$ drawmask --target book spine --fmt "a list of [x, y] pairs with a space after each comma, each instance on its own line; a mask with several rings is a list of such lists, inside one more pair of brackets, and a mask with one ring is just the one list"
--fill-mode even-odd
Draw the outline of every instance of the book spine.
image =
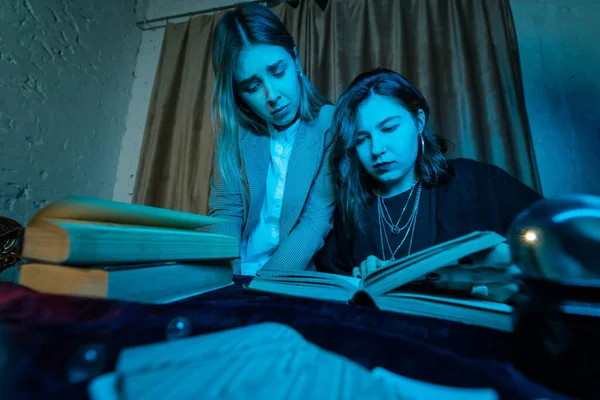
[[349, 301], [349, 304], [359, 305], [377, 309], [378, 307], [375, 300], [371, 294], [364, 290], [358, 290]]

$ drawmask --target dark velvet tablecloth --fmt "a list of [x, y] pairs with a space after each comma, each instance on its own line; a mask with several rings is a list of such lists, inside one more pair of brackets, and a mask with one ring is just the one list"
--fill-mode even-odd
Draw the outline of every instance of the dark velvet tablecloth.
[[[405, 376], [440, 384], [471, 387], [492, 387], [505, 399], [567, 399], [542, 386], [530, 381], [508, 362], [511, 352], [511, 334], [439, 320], [379, 311], [371, 308], [277, 295], [262, 294], [249, 291], [242, 286], [250, 280], [246, 277], [235, 277], [235, 284], [222, 289], [166, 305], [153, 305], [40, 294], [7, 282], [0, 283], [0, 339], [5, 351], [0, 346], [1, 392], [13, 399], [87, 398], [87, 384], [92, 374], [113, 370], [119, 351], [126, 347], [164, 341], [169, 323], [180, 316], [190, 321], [190, 336], [269, 321], [289, 325], [315, 344], [353, 360], [370, 369], [379, 366]], [[92, 363], [84, 364], [78, 356], [80, 349], [99, 344], [102, 356]]]

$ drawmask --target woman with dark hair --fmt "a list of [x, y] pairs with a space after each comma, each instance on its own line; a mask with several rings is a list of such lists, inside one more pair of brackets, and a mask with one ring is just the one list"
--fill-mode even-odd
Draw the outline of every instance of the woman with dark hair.
[[216, 77], [213, 91], [211, 112], [214, 132], [216, 137], [214, 166], [209, 201], [209, 215], [228, 220], [202, 229], [239, 238], [240, 244], [240, 258], [233, 262], [234, 274], [255, 275], [257, 271], [288, 271], [314, 269], [313, 257], [321, 247], [332, 226], [334, 195], [329, 172], [328, 157], [332, 141], [329, 129], [334, 108], [328, 100], [316, 90], [303, 73], [293, 39], [281, 21], [265, 7], [258, 4], [247, 3], [238, 5], [222, 17], [216, 26], [213, 38], [213, 66]]
[[[434, 134], [428, 127], [430, 112], [426, 99], [407, 79], [395, 72], [384, 69], [376, 69], [359, 75], [341, 95], [337, 104], [331, 129], [335, 139], [330, 162], [337, 195], [337, 208], [334, 219], [334, 229], [316, 259], [318, 270], [346, 274], [362, 275], [371, 272], [388, 261], [398, 259], [426, 248], [477, 231], [493, 231], [505, 235], [514, 217], [534, 201], [541, 199], [540, 195], [498, 167], [463, 158], [451, 160], [445, 158], [446, 142]], [[441, 279], [434, 274], [432, 280]]]

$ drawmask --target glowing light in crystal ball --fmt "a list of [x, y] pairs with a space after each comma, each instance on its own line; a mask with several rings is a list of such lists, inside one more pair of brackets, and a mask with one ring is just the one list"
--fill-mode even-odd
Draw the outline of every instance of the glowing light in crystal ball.
[[510, 246], [513, 262], [522, 269], [525, 275], [554, 280], [600, 279], [600, 196], [577, 194], [539, 200], [516, 217], [507, 233], [507, 240]]

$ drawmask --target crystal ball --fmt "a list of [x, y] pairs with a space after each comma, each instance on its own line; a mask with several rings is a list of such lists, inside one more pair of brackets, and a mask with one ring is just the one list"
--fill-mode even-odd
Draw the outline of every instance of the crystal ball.
[[518, 215], [513, 222], [507, 234], [507, 240], [510, 246], [513, 262], [522, 269], [524, 276], [540, 279], [563, 281], [595, 280], [600, 278], [600, 197], [592, 195], [575, 194], [539, 200]]

